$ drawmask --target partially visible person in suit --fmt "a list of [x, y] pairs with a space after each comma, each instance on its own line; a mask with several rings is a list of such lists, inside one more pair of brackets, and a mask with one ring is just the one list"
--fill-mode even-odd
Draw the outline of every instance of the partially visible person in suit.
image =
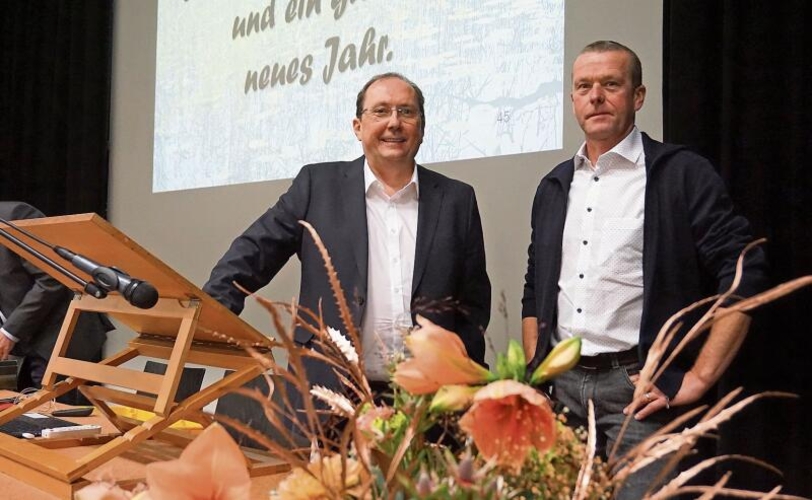
[[[17, 381], [18, 390], [41, 387], [43, 377], [72, 297], [72, 292], [46, 273], [4, 246], [0, 244], [0, 360], [8, 359], [12, 355], [22, 358]], [[101, 361], [103, 344], [113, 326], [104, 315], [85, 312], [80, 315], [67, 353], [68, 357], [88, 361]], [[39, 210], [23, 202], [7, 201], [0, 203], [0, 218], [10, 221], [45, 217]], [[86, 402], [77, 391], [72, 391], [58, 399], [69, 404], [83, 404]], [[8, 231], [14, 232], [7, 227], [2, 228]]]
[[[487, 275], [481, 222], [473, 187], [429, 170], [414, 162], [425, 132], [424, 96], [418, 86], [400, 74], [386, 73], [369, 79], [357, 96], [353, 130], [365, 154], [353, 161], [304, 165], [284, 196], [235, 240], [213, 270], [204, 290], [239, 315], [246, 295], [234, 286], [234, 281], [252, 292], [266, 285], [295, 253], [301, 261], [300, 304], [316, 312], [322, 311], [325, 324], [343, 330], [320, 253], [297, 221], [305, 220], [314, 226], [328, 249], [356, 323], [360, 328], [367, 376], [376, 391], [387, 386], [389, 353], [400, 348], [402, 328], [410, 326], [417, 312], [460, 336], [471, 358], [484, 364], [485, 346], [484, 333], [490, 318], [491, 286]], [[311, 361], [307, 367], [310, 382], [336, 387], [338, 383], [330, 367]], [[296, 342], [308, 346], [313, 336], [300, 328], [295, 333]]]

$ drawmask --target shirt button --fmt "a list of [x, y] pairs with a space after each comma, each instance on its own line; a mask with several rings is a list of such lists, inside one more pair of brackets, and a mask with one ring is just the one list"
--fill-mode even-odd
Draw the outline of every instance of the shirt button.
[[588, 241], [587, 240], [583, 240], [583, 245], [587, 245], [588, 243]]
[[583, 311], [581, 310], [583, 309], [579, 308], [576, 310], [579, 314]]
[[584, 274], [579, 274], [579, 278], [582, 279], [584, 278]]
[[599, 180], [599, 178], [600, 177], [597, 176], [593, 177], [593, 180], [596, 182], [600, 181]]
[[587, 210], [587, 212], [592, 212], [592, 208], [590, 207], [588, 207]]

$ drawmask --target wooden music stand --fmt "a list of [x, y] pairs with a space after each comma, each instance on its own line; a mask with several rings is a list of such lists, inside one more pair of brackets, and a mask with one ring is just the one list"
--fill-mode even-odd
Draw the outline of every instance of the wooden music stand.
[[[53, 449], [61, 446], [54, 440], [29, 441], [0, 433], [0, 470], [60, 497], [71, 499], [74, 491], [85, 484], [84, 475], [109, 460], [133, 449], [148, 439], [165, 441], [183, 447], [193, 438], [190, 434], [168, 429], [172, 424], [182, 419], [209, 425], [213, 420], [201, 411], [204, 406], [264, 372], [264, 368], [239, 345], [250, 345], [270, 355], [268, 339], [95, 213], [18, 221], [14, 223], [48, 242], [66, 248], [100, 263], [119, 266], [132, 276], [150, 282], [158, 290], [160, 298], [153, 308], [146, 310], [133, 307], [116, 292], [101, 300], [81, 293], [80, 286], [19, 245], [0, 238], [1, 243], [42, 269], [77, 293], [69, 308], [44, 377], [42, 390], [0, 414], [0, 425], [77, 387], [120, 431], [120, 435], [101, 438], [83, 438], [79, 444], [96, 444], [89, 453], [75, 460]], [[105, 313], [126, 325], [138, 334], [124, 349], [97, 363], [75, 360], [65, 356], [79, 314], [83, 311]], [[174, 399], [186, 362], [235, 370], [232, 374], [178, 403]], [[119, 366], [140, 355], [167, 360], [165, 375], [147, 373]], [[110, 403], [151, 411], [156, 415], [143, 423], [118, 416], [110, 407]], [[248, 460], [252, 475], [283, 472], [288, 466], [277, 460]], [[57, 263], [66, 262], [47, 247], [9, 228], [8, 231]], [[86, 280], [90, 277], [66, 263], [69, 270]], [[73, 439], [63, 446], [76, 446], [77, 440]], [[57, 384], [58, 375], [69, 377]], [[86, 385], [91, 382], [106, 385]]]

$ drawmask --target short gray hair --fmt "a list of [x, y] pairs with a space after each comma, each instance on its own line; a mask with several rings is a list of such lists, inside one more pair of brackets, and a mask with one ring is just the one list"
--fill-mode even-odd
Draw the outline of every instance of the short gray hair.
[[588, 44], [579, 54], [595, 52], [601, 53], [604, 52], [621, 51], [627, 53], [630, 59], [630, 69], [632, 86], [636, 89], [642, 85], [642, 65], [640, 60], [636, 53], [626, 46], [617, 42], [608, 40], [600, 40]]

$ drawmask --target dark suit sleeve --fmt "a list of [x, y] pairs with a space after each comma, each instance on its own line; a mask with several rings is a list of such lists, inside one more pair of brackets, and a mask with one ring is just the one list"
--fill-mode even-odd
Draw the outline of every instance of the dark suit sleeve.
[[464, 339], [469, 356], [480, 363], [484, 363], [485, 347], [484, 333], [489, 323], [491, 302], [491, 286], [487, 273], [483, 233], [479, 211], [474, 191], [470, 189], [470, 210], [468, 218], [467, 239], [465, 247], [465, 256], [464, 269], [459, 297], [460, 302], [467, 314], [463, 319], [464, 326], [461, 330], [465, 331]]
[[236, 282], [251, 292], [255, 292], [269, 283], [294, 253], [299, 253], [301, 246], [303, 227], [297, 222], [306, 218], [311, 196], [311, 176], [309, 167], [305, 166], [294, 180], [289, 190], [281, 196], [278, 202], [235, 239], [225, 254], [215, 266], [203, 290], [238, 315], [244, 307], [245, 294], [233, 284]]
[[[745, 217], [735, 213], [733, 205], [722, 180], [710, 164], [704, 158], [698, 157], [693, 169], [689, 169], [686, 181], [691, 224], [695, 245], [701, 264], [716, 281], [717, 293], [724, 293], [729, 289], [733, 281], [738, 259], [745, 246], [754, 240], [749, 223]], [[749, 251], [745, 259], [741, 283], [735, 293], [743, 297], [749, 297], [764, 290], [767, 285], [767, 261], [762, 248], [758, 247]]]
[[[745, 246], [754, 240], [749, 223], [746, 218], [736, 213], [723, 181], [707, 160], [696, 155], [685, 170], [685, 193], [689, 214], [689, 221], [695, 248], [701, 266], [714, 281], [716, 292], [720, 294], [728, 291], [734, 279], [738, 259]], [[758, 247], [750, 250], [745, 258], [742, 279], [734, 294], [743, 297], [749, 297], [764, 290], [768, 284], [768, 265], [763, 249]], [[686, 371], [672, 363], [663, 372], [656, 384], [668, 397], [674, 397], [681, 387]]]
[[[7, 317], [3, 327], [6, 331], [23, 343], [31, 343], [47, 321], [49, 321], [51, 311], [71, 298], [71, 292], [56, 280], [40, 269], [19, 256], [9, 255], [8, 263], [21, 266], [24, 273], [13, 273], [21, 280], [25, 273], [25, 282], [15, 283], [3, 283], [3, 286], [13, 287], [18, 285], [28, 287], [27, 291], [13, 311], [6, 311]], [[45, 217], [42, 213], [30, 205], [20, 203], [15, 205], [8, 218], [12, 220], [30, 219]], [[11, 254], [11, 250], [3, 250]]]
[[30, 343], [41, 329], [42, 325], [49, 320], [51, 311], [70, 299], [72, 293], [57, 281], [36, 267], [25, 261], [21, 264], [34, 279], [33, 285], [25, 295], [22, 301], [7, 318], [3, 326], [6, 331], [22, 342]]
[[536, 267], [535, 250], [536, 228], [536, 214], [539, 209], [540, 195], [541, 188], [539, 187], [534, 198], [531, 213], [531, 233], [530, 242], [527, 252], [528, 256], [522, 300], [522, 318], [537, 316], [536, 292], [535, 285]]

